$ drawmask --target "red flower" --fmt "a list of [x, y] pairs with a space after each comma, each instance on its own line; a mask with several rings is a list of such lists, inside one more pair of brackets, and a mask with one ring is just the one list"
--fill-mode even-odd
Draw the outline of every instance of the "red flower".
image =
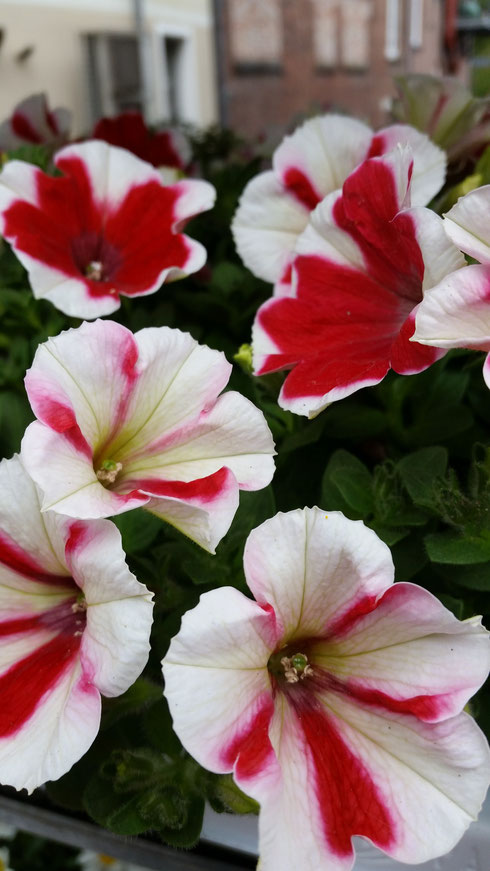
[[164, 166], [184, 170], [190, 158], [190, 154], [187, 143], [183, 136], [176, 131], [170, 130], [155, 132], [149, 130], [140, 112], [136, 111], [126, 111], [113, 118], [103, 118], [96, 125], [93, 132], [93, 138], [105, 141], [110, 144], [124, 148], [156, 167]]

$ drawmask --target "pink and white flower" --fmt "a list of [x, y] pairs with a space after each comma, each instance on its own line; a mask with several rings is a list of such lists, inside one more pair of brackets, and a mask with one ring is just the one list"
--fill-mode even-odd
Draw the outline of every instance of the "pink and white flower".
[[[476, 189], [462, 197], [444, 217], [444, 229], [452, 241], [463, 251], [475, 259], [480, 261], [481, 265], [471, 265], [445, 277], [426, 295], [417, 313], [414, 339], [424, 345], [445, 348], [468, 348], [490, 352], [490, 184]], [[488, 353], [482, 370], [486, 384], [490, 389], [490, 353]]]
[[125, 563], [120, 534], [114, 524], [106, 520], [76, 521], [51, 512], [41, 515], [39, 494], [18, 457], [0, 462], [0, 783], [31, 791], [46, 781], [59, 778], [88, 750], [98, 731], [100, 722], [101, 696], [119, 696], [135, 681], [147, 661], [152, 617], [151, 593], [132, 574]]
[[40, 169], [20, 161], [9, 161], [0, 175], [0, 230], [28, 271], [35, 298], [46, 298], [68, 315], [87, 318], [110, 314], [120, 307], [120, 295], [131, 297], [153, 293], [165, 282], [199, 270], [206, 262], [205, 247], [181, 233], [182, 226], [193, 216], [212, 207], [215, 196], [214, 187], [205, 181], [185, 180], [169, 185], [164, 184], [158, 170], [125, 150], [111, 146], [101, 141], [90, 141], [65, 147], [55, 157], [55, 165], [63, 173], [62, 177], [47, 176]]
[[11, 117], [0, 124], [0, 151], [11, 151], [26, 145], [41, 145], [60, 146], [68, 137], [72, 116], [71, 112], [65, 108], [50, 110], [45, 93], [30, 95], [15, 107]]
[[306, 229], [298, 240], [292, 268], [292, 294], [272, 298], [259, 309], [254, 326], [253, 349], [255, 372], [259, 375], [282, 369], [293, 369], [284, 382], [279, 399], [280, 406], [312, 418], [329, 404], [361, 388], [381, 381], [391, 367], [401, 375], [423, 371], [445, 352], [409, 342], [414, 330], [416, 308], [426, 291], [447, 274], [464, 265], [464, 258], [444, 232], [441, 219], [433, 212], [422, 207], [410, 208], [411, 150], [399, 148], [386, 155], [368, 159], [349, 176], [342, 189], [326, 197], [315, 209]]
[[29, 473], [44, 492], [42, 510], [52, 509], [75, 518], [108, 517], [141, 506], [174, 525], [211, 553], [227, 531], [238, 506], [239, 489], [257, 490], [270, 483], [274, 469], [272, 436], [262, 413], [240, 394], [230, 391], [218, 396], [227, 383], [232, 368], [222, 353], [198, 344], [189, 334], [165, 327], [144, 329], [133, 335], [127, 328], [110, 321], [97, 321], [63, 333], [39, 347], [26, 378], [26, 387], [33, 411], [39, 419], [27, 428], [22, 444], [22, 456]]
[[199, 763], [217, 773], [232, 772], [238, 785], [260, 803], [259, 838], [262, 871], [313, 869], [320, 871], [349, 871], [355, 863], [351, 837], [361, 835], [398, 860], [417, 864], [449, 851], [479, 812], [490, 778], [490, 755], [485, 737], [463, 707], [487, 676], [490, 663], [488, 634], [477, 617], [460, 623], [432, 594], [413, 584], [393, 582], [394, 569], [388, 547], [360, 522], [314, 508], [279, 514], [250, 533], [243, 557], [247, 581], [256, 602], [230, 587], [203, 594], [197, 607], [186, 614], [163, 662], [166, 694], [178, 737]]
[[276, 285], [276, 293], [288, 292], [291, 265], [297, 240], [306, 227], [311, 213], [326, 195], [338, 190], [353, 170], [367, 158], [387, 153], [398, 145], [409, 145], [413, 152], [412, 205], [426, 205], [444, 184], [446, 165], [445, 153], [424, 135], [408, 125], [393, 125], [374, 133], [368, 126], [357, 120], [329, 113], [307, 121], [291, 135], [286, 137], [274, 153], [272, 170], [260, 174], [250, 181], [243, 193], [232, 227], [238, 252], [246, 266], [257, 276]]

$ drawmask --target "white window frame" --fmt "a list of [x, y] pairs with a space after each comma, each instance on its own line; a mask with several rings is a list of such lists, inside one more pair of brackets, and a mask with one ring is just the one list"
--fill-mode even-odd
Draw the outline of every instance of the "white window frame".
[[400, 34], [400, 22], [401, 4], [400, 0], [386, 0], [385, 40], [384, 54], [386, 59], [391, 62], [398, 61], [401, 57]]
[[156, 122], [170, 119], [170, 107], [168, 103], [168, 90], [166, 86], [167, 72], [167, 65], [165, 51], [165, 38], [177, 38], [183, 41], [181, 62], [182, 66], [182, 74], [178, 89], [178, 99], [181, 121], [197, 124], [201, 124], [198, 96], [198, 79], [195, 36], [192, 29], [184, 26], [164, 24], [156, 26], [153, 31], [154, 87], [150, 109], [151, 121]]
[[410, 49], [420, 49], [423, 44], [423, 33], [424, 5], [423, 0], [410, 0], [409, 42]]

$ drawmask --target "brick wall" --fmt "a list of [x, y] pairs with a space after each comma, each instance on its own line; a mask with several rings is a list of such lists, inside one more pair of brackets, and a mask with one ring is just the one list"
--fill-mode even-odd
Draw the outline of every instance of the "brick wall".
[[[260, 0], [222, 0], [220, 5], [224, 37], [222, 94], [227, 124], [245, 136], [270, 135], [278, 137], [304, 114], [331, 108], [352, 113], [375, 125], [382, 125], [387, 119], [386, 108], [393, 93], [392, 77], [407, 71], [441, 73], [442, 53], [441, 22], [442, 0], [424, 0], [419, 7], [423, 12], [422, 27], [422, 46], [410, 47], [410, 5], [413, 0], [393, 0], [399, 15], [398, 58], [390, 61], [385, 58], [387, 0]], [[233, 35], [232, 28], [240, 20], [241, 33]], [[257, 13], [257, 7], [268, 8], [269, 14]]]

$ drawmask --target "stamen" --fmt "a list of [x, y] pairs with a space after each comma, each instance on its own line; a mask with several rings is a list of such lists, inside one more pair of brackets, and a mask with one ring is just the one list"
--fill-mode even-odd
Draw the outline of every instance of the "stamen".
[[292, 657], [283, 657], [280, 661], [284, 671], [284, 675], [288, 683], [295, 683], [313, 674], [313, 669], [308, 663], [308, 659], [306, 655], [299, 652]]
[[111, 460], [104, 460], [96, 474], [99, 481], [104, 484], [110, 484], [114, 483], [119, 473], [123, 467], [122, 463]]
[[103, 263], [100, 261], [92, 261], [88, 263], [85, 269], [85, 276], [91, 280], [101, 281], [103, 272]]

